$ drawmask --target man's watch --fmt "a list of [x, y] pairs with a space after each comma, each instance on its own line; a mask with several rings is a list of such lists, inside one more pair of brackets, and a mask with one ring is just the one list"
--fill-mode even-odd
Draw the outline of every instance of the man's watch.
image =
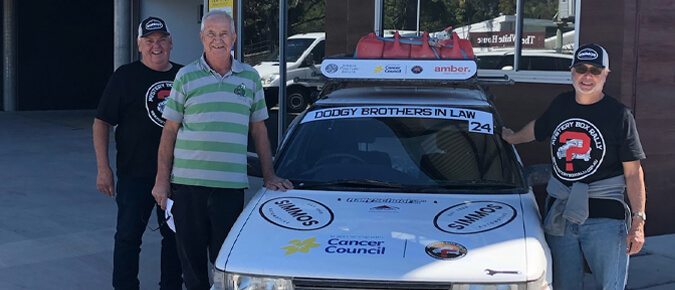
[[636, 212], [632, 214], [632, 218], [639, 217], [643, 220], [642, 221], [646, 222], [646, 213], [644, 212]]

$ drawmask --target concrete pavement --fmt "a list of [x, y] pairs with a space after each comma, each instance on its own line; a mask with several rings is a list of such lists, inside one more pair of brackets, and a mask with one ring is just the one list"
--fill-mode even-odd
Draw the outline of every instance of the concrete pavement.
[[[7, 290], [32, 289], [111, 289], [112, 255], [116, 211], [115, 200], [98, 192], [95, 187], [96, 169], [91, 130], [94, 111], [49, 111], [45, 112], [0, 112], [0, 289]], [[649, 236], [644, 249], [631, 259], [628, 289], [666, 290], [675, 288], [675, 235]], [[142, 247], [140, 280], [142, 289], [158, 289], [160, 234], [147, 229]], [[156, 227], [154, 215], [149, 225]], [[592, 279], [589, 275], [585, 281], [592, 283]], [[594, 289], [590, 285], [585, 289]]]

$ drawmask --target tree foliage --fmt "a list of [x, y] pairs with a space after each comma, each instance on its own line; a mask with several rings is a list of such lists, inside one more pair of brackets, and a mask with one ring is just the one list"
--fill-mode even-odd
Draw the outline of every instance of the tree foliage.
[[[250, 0], [244, 2], [244, 20], [245, 24], [244, 33], [245, 45], [252, 45], [264, 43], [274, 46], [278, 39], [280, 29], [279, 24], [279, 0]], [[287, 34], [290, 35], [307, 32], [324, 31], [325, 15], [325, 0], [287, 0], [287, 6], [288, 10], [287, 19]]]

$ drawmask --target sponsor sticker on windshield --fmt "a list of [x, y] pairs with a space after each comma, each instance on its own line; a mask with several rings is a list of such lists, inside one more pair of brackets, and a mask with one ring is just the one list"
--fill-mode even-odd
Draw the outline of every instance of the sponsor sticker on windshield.
[[493, 134], [493, 118], [492, 113], [476, 110], [458, 108], [436, 107], [406, 106], [373, 106], [371, 107], [353, 107], [331, 108], [316, 110], [307, 113], [301, 123], [324, 120], [348, 118], [388, 117], [425, 118], [451, 119], [454, 120], [466, 120], [469, 124], [468, 131], [486, 134]]

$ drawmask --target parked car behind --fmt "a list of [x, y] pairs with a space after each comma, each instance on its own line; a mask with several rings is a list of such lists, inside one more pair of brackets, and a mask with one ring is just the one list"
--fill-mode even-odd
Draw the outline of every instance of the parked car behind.
[[[571, 53], [557, 53], [551, 50], [522, 50], [519, 67], [520, 70], [560, 71], [569, 71], [573, 57]], [[477, 59], [478, 69], [513, 70], [514, 58], [513, 50], [506, 50], [504, 51], [478, 52], [475, 53]]]
[[[325, 32], [316, 32], [312, 33], [297, 34], [288, 38], [286, 47], [287, 75], [287, 108], [289, 112], [297, 113], [305, 109], [311, 100], [311, 94], [317, 92], [322, 87], [323, 83], [319, 69], [320, 65], [325, 54]], [[265, 98], [268, 108], [273, 107], [278, 104], [279, 74], [279, 50], [272, 53], [270, 57], [253, 67], [259, 72], [264, 90], [265, 94]]]

